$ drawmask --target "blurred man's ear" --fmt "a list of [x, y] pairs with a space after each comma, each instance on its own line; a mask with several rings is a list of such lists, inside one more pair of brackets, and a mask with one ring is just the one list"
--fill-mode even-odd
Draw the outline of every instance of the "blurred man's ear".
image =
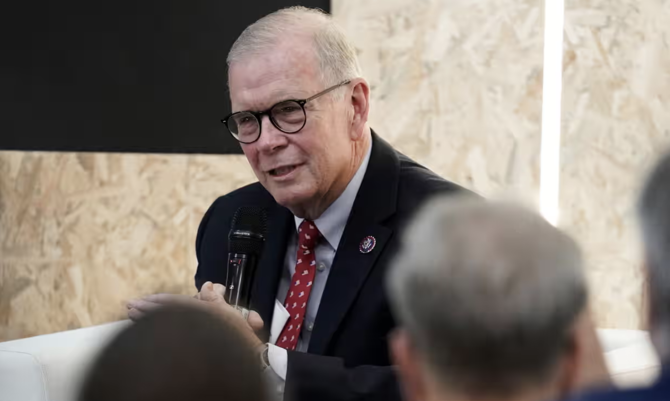
[[642, 325], [649, 333], [652, 344], [658, 356], [662, 361], [667, 359], [670, 352], [669, 342], [666, 338], [664, 331], [660, 329], [662, 323], [657, 319], [661, 311], [657, 310], [658, 306], [663, 304], [657, 302], [653, 302], [653, 298], [652, 289], [650, 285], [651, 282], [649, 262], [645, 262], [641, 268], [643, 280], [643, 289], [641, 307], [643, 319]]
[[604, 354], [589, 312], [585, 310], [577, 319], [571, 331], [569, 343], [564, 357], [560, 365], [558, 394], [561, 399], [571, 394], [585, 390], [610, 386], [611, 380], [605, 363]]
[[571, 330], [565, 352], [559, 363], [558, 368], [556, 387], [556, 394], [553, 395], [553, 398], [560, 399], [566, 399], [576, 392], [580, 371], [582, 368], [582, 357], [583, 347], [577, 328], [575, 327]]
[[645, 262], [641, 265], [640, 269], [642, 276], [643, 281], [642, 290], [641, 304], [640, 310], [644, 312], [642, 312], [642, 319], [641, 326], [647, 330], [647, 331], [651, 331], [652, 325], [654, 323], [652, 320], [653, 313], [651, 299], [650, 288], [649, 267], [647, 262]]
[[424, 374], [424, 369], [419, 360], [419, 356], [409, 337], [408, 333], [404, 329], [400, 328], [395, 330], [391, 336], [389, 344], [392, 361], [396, 368], [400, 381], [400, 386], [403, 392], [405, 401], [418, 401], [427, 399], [427, 393], [426, 378]]

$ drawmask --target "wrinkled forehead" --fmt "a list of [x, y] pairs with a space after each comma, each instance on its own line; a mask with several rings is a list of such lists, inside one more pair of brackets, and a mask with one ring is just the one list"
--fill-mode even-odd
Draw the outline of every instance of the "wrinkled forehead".
[[317, 58], [313, 46], [303, 41], [294, 41], [294, 43], [279, 43], [276, 47], [257, 54], [251, 54], [235, 62], [231, 63], [228, 76], [231, 100], [233, 111], [246, 110], [263, 110], [282, 100], [306, 98], [321, 90], [321, 84]]

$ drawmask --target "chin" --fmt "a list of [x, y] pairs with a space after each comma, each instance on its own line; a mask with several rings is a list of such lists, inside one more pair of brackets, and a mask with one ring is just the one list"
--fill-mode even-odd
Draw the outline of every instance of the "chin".
[[301, 207], [299, 206], [308, 202], [308, 200], [314, 198], [314, 191], [309, 190], [306, 188], [300, 188], [284, 187], [282, 188], [271, 188], [269, 191], [277, 203], [289, 209], [294, 212]]

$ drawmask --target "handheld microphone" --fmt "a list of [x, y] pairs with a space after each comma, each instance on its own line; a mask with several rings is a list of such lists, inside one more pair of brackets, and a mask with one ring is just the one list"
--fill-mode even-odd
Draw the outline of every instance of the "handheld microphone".
[[236, 211], [233, 218], [228, 238], [228, 255], [226, 279], [226, 301], [241, 312], [246, 320], [248, 316], [252, 286], [258, 263], [264, 245], [267, 228], [267, 215], [264, 208], [250, 206], [243, 206]]

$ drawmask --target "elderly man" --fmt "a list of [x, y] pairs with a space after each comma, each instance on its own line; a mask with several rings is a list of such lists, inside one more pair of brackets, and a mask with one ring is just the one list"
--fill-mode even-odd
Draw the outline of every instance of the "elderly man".
[[[234, 323], [252, 341], [283, 385], [289, 398], [300, 400], [399, 399], [399, 392], [389, 360], [387, 337], [395, 325], [383, 286], [386, 269], [395, 252], [404, 224], [422, 202], [433, 194], [464, 192], [461, 188], [441, 178], [393, 149], [370, 129], [367, 122], [370, 103], [370, 86], [362, 77], [354, 49], [339, 27], [323, 12], [301, 8], [290, 8], [268, 15], [247, 28], [230, 49], [228, 78], [233, 113], [222, 120], [225, 127], [239, 142], [259, 182], [237, 190], [216, 200], [204, 217], [199, 229], [196, 248], [199, 263], [195, 285], [200, 289], [206, 282], [208, 294], [217, 292], [209, 282], [225, 283], [228, 235], [233, 214], [241, 206], [263, 207], [268, 212], [268, 231], [251, 298], [252, 313], [248, 322]], [[131, 319], [158, 305], [177, 301], [175, 296], [158, 295], [129, 303]], [[213, 302], [230, 321], [236, 318], [220, 296]], [[274, 344], [268, 341], [267, 329], [279, 324], [279, 335]], [[264, 326], [266, 334], [257, 339], [252, 330]], [[289, 316], [285, 323], [278, 319]]]
[[514, 205], [451, 197], [437, 199], [430, 203], [406, 232], [403, 246], [392, 267], [387, 281], [390, 298], [401, 325], [391, 341], [392, 355], [399, 369], [406, 397], [408, 401], [471, 400], [533, 401], [559, 399], [586, 384], [592, 384], [608, 377], [586, 312], [587, 292], [579, 249], [571, 239], [535, 214]]
[[670, 154], [666, 154], [654, 169], [647, 181], [643, 190], [638, 207], [638, 215], [641, 223], [646, 261], [646, 271], [648, 279], [650, 336], [662, 364], [661, 376], [655, 384], [649, 388], [643, 389], [635, 389], [619, 392], [613, 391], [590, 394], [578, 399], [581, 401], [631, 401], [635, 400], [658, 401], [670, 399], [670, 314]]

